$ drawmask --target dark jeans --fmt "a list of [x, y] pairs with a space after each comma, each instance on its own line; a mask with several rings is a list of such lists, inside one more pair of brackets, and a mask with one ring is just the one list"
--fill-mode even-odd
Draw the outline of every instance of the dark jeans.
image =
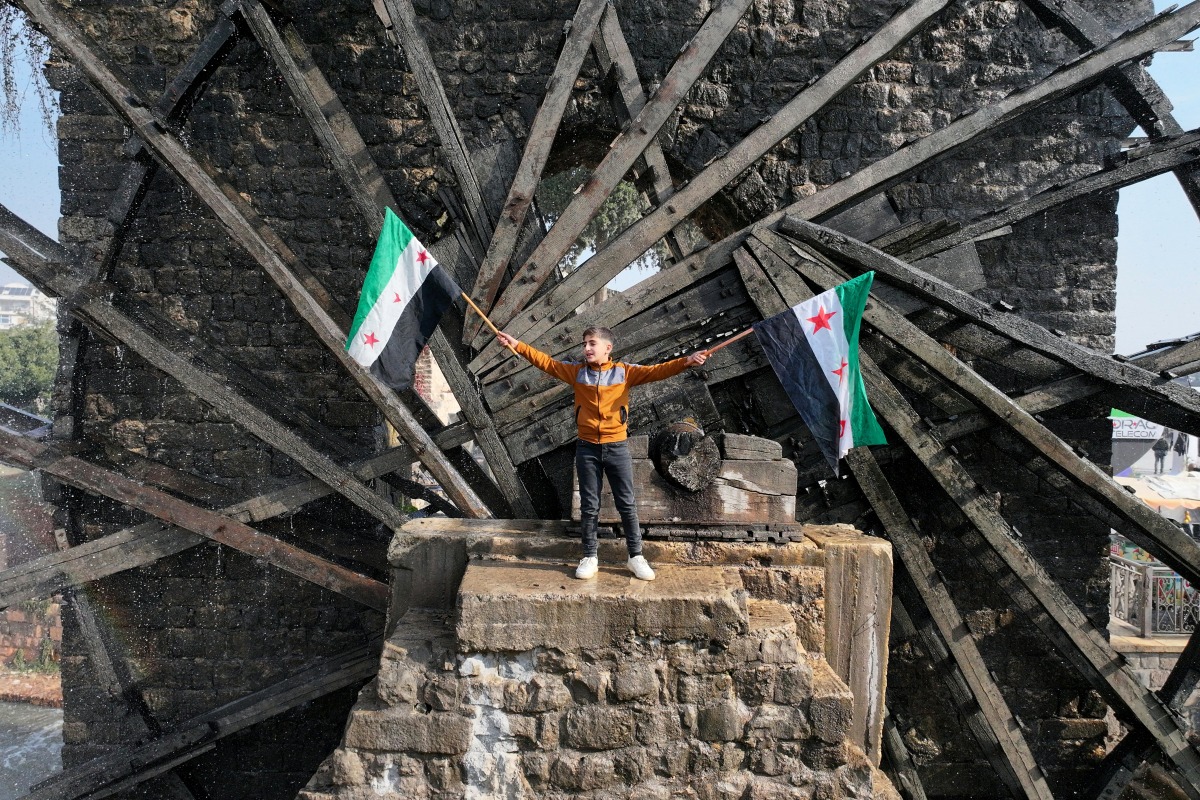
[[597, 534], [602, 476], [607, 476], [617, 509], [621, 517], [629, 557], [640, 555], [642, 547], [641, 533], [636, 509], [632, 476], [632, 462], [626, 441], [598, 445], [578, 439], [576, 451], [576, 466], [579, 484], [582, 536], [584, 556], [596, 556], [598, 548]]

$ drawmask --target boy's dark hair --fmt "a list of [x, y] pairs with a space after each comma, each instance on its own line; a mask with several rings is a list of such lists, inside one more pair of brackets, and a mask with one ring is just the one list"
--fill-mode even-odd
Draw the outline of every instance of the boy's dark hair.
[[605, 340], [615, 345], [615, 337], [612, 331], [605, 327], [597, 326], [593, 326], [586, 329], [581, 336], [584, 341], [592, 335]]

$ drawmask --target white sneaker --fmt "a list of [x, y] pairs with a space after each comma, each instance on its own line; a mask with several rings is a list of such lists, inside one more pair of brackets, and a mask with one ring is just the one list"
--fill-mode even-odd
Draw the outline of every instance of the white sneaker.
[[598, 571], [598, 558], [594, 556], [581, 558], [576, 570], [575, 575], [576, 579], [590, 579], [595, 577]]
[[637, 579], [648, 581], [652, 581], [656, 578], [655, 573], [645, 558], [641, 554], [628, 559], [627, 566]]

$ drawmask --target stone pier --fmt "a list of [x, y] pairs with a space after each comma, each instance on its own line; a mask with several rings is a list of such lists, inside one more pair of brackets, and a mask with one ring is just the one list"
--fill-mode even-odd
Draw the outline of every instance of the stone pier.
[[602, 540], [600, 573], [594, 581], [577, 581], [572, 572], [578, 548], [568, 524], [553, 522], [426, 520], [410, 523], [391, 543], [394, 598], [378, 677], [363, 689], [340, 744], [299, 796], [305, 800], [377, 798], [721, 798], [896, 798], [896, 792], [877, 768], [890, 604], [891, 558], [889, 545], [842, 527], [793, 527], [791, 543], [645, 542], [645, 553], [659, 572], [656, 582], [639, 582], [624, 570], [623, 542]]

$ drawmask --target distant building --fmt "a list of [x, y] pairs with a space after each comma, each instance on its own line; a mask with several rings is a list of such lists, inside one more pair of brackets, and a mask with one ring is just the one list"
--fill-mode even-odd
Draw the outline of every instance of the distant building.
[[0, 331], [28, 325], [35, 325], [55, 320], [57, 302], [33, 287], [22, 283], [10, 283], [0, 287]]

